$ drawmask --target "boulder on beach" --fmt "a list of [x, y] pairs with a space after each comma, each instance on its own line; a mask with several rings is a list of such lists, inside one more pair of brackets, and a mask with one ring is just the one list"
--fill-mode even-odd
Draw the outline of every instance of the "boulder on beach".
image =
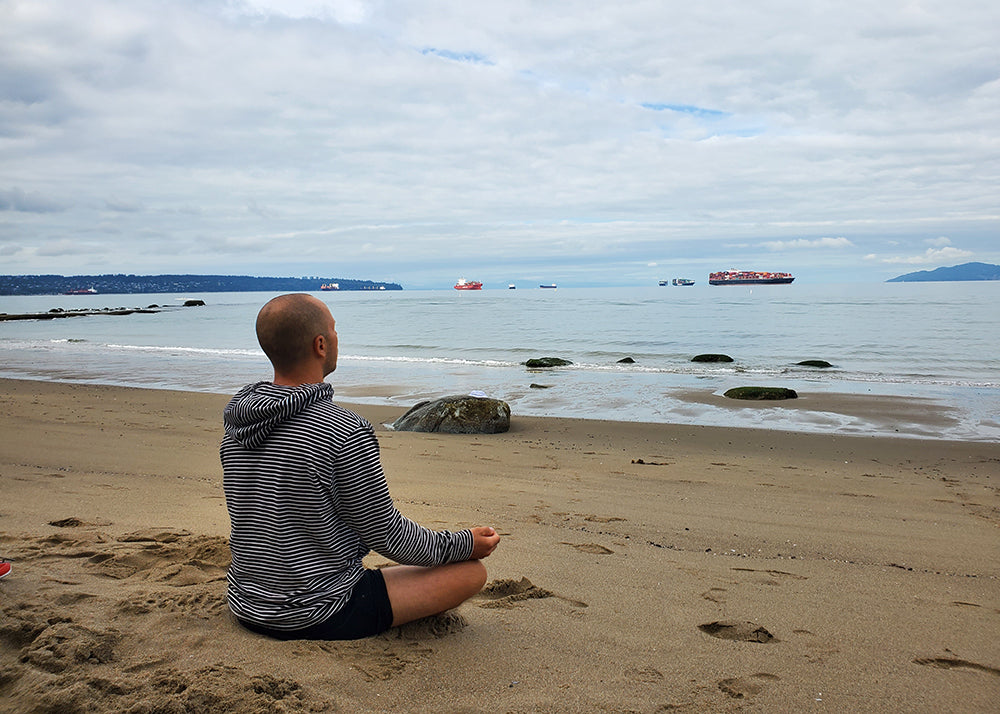
[[452, 395], [435, 400], [418, 403], [392, 424], [392, 428], [398, 431], [439, 432], [459, 434], [469, 434], [482, 433], [486, 434], [507, 432], [510, 427], [510, 407], [506, 402], [493, 398], [464, 395]]
[[805, 360], [795, 363], [799, 366], [805, 366], [819, 368], [829, 368], [833, 366], [832, 364], [824, 360], [817, 360], [811, 359], [809, 360]]
[[707, 353], [705, 354], [700, 354], [695, 356], [690, 360], [693, 362], [718, 363], [728, 363], [734, 361], [732, 357], [724, 354]]
[[774, 400], [795, 399], [799, 395], [793, 390], [788, 388], [776, 387], [763, 387], [749, 386], [729, 389], [724, 394], [725, 397], [733, 399], [752, 400]]
[[530, 368], [545, 368], [572, 365], [571, 361], [555, 357], [544, 357], [542, 358], [533, 358], [526, 361], [524, 365]]

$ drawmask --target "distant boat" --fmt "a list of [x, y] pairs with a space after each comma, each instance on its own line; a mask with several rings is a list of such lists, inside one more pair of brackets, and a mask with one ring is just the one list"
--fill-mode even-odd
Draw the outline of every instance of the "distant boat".
[[538, 287], [545, 289], [554, 289], [558, 286], [557, 285], [553, 283], [554, 284], [542, 284]]
[[674, 278], [672, 282], [673, 286], [693, 286], [696, 281], [684, 278]]
[[512, 283], [508, 284], [508, 290], [512, 290], [516, 289], [516, 285]]
[[483, 282], [473, 280], [471, 281], [461, 277], [453, 287], [457, 290], [482, 290]]
[[339, 283], [327, 283], [320, 286], [320, 291], [335, 291], [340, 289]]
[[669, 284], [668, 280], [661, 280], [658, 282], [659, 286], [666, 286]]
[[793, 282], [794, 278], [791, 274], [782, 272], [766, 272], [729, 270], [709, 273], [709, 285], [756, 285], [779, 284], [789, 284]]
[[79, 295], [96, 294], [97, 290], [92, 287], [85, 289], [77, 289], [69, 290], [63, 293], [65, 295]]

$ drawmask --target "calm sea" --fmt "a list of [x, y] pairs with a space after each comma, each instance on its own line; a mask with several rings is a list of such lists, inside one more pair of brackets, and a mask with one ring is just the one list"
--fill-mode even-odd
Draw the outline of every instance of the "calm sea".
[[[329, 304], [337, 320], [341, 355], [338, 370], [329, 379], [345, 401], [409, 406], [421, 399], [479, 390], [509, 402], [515, 414], [851, 433], [888, 433], [917, 437], [1000, 441], [1000, 282], [713, 287], [559, 288], [315, 293]], [[248, 382], [270, 378], [269, 366], [256, 344], [253, 327], [256, 313], [271, 293], [210, 293], [194, 295], [170, 294], [0, 297], [0, 312], [17, 313], [76, 308], [171, 306], [161, 313], [0, 322], [0, 376], [229, 393]], [[789, 386], [803, 395], [829, 393], [916, 397], [950, 408], [952, 417], [945, 426], [869, 423], [859, 418], [781, 406], [736, 408], [719, 404], [717, 396], [732, 386]], [[541, 355], [571, 359], [572, 367], [530, 372], [521, 363]], [[690, 357], [704, 352], [725, 353], [736, 359], [732, 364], [693, 364]], [[804, 359], [826, 359], [835, 367], [820, 371], [794, 365]], [[204, 299], [205, 307], [178, 307], [186, 298]], [[619, 364], [623, 357], [632, 357], [636, 364]]]

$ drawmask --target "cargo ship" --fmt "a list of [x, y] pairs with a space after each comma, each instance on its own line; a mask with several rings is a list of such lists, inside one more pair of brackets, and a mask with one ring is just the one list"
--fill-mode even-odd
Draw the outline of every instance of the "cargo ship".
[[320, 286], [320, 291], [335, 291], [340, 289], [339, 283], [327, 283]]
[[462, 278], [453, 286], [457, 290], [481, 290], [483, 284], [482, 282], [473, 280], [471, 281]]
[[674, 278], [671, 283], [675, 286], [693, 286], [695, 283], [695, 281], [690, 279], [684, 278]]
[[746, 271], [729, 270], [709, 273], [709, 285], [757, 285], [780, 284], [791, 284], [795, 278], [789, 273], [781, 272], [768, 272]]

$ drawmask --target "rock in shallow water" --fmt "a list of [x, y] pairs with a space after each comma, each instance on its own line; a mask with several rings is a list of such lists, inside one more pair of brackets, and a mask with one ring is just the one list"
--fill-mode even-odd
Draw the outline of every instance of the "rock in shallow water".
[[802, 361], [795, 363], [799, 366], [806, 366], [818, 368], [829, 368], [833, 366], [832, 364], [827, 361], [823, 360], [817, 360], [811, 359]]
[[754, 400], [772, 400], [795, 399], [799, 395], [793, 390], [788, 388], [774, 387], [739, 387], [728, 390], [724, 393], [725, 397], [733, 399]]
[[693, 362], [720, 363], [728, 363], [734, 361], [732, 357], [724, 354], [708, 353], [704, 354], [695, 355], [691, 360]]
[[562, 366], [567, 366], [573, 364], [571, 361], [565, 359], [554, 357], [544, 357], [540, 358], [533, 358], [526, 361], [524, 365], [530, 368], [546, 368]]

